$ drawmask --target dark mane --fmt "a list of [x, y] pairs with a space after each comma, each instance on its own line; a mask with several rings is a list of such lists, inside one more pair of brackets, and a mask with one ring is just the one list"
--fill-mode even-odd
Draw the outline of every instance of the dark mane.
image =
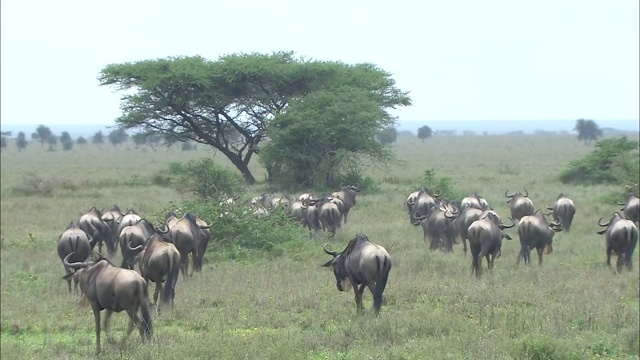
[[344, 250], [340, 254], [345, 258], [351, 253], [357, 250], [362, 247], [364, 243], [369, 242], [369, 241], [368, 237], [364, 234], [358, 234], [355, 238], [351, 240]]

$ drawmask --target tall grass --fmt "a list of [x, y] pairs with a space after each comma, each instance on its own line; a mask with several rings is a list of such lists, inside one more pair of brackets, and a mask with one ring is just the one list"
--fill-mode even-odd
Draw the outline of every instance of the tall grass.
[[[353, 293], [338, 293], [332, 272], [319, 266], [328, 259], [320, 247], [326, 239], [309, 240], [303, 232], [299, 243], [283, 250], [279, 256], [267, 256], [240, 263], [215, 256], [216, 246], [209, 248], [202, 273], [177, 281], [175, 311], [153, 316], [155, 334], [150, 344], [143, 344], [135, 332], [124, 344], [119, 343], [129, 319], [124, 313], [113, 315], [110, 332], [116, 341], [107, 341], [104, 332], [102, 358], [322, 359], [582, 359], [600, 358], [637, 359], [639, 355], [639, 256], [634, 255], [634, 271], [617, 274], [605, 266], [604, 236], [597, 235], [597, 220], [616, 211], [615, 196], [622, 190], [617, 185], [562, 185], [556, 178], [571, 160], [583, 157], [594, 149], [566, 135], [438, 137], [424, 141], [400, 136], [394, 150], [403, 162], [384, 168], [371, 168], [365, 173], [380, 183], [380, 192], [360, 192], [348, 222], [330, 242], [339, 250], [357, 233], [365, 233], [372, 241], [385, 246], [394, 259], [380, 318], [373, 317], [371, 295], [365, 293], [365, 315], [357, 315]], [[1, 293], [0, 350], [3, 359], [57, 358], [62, 359], [83, 359], [93, 356], [95, 345], [94, 323], [90, 308], [78, 306], [78, 297], [67, 294], [63, 267], [55, 252], [56, 240], [68, 223], [91, 207], [106, 208], [115, 203], [122, 208], [133, 207], [145, 216], [161, 213], [170, 202], [183, 202], [183, 195], [172, 189], [152, 184], [155, 175], [168, 169], [168, 164], [213, 156], [219, 165], [230, 165], [220, 156], [199, 147], [197, 151], [115, 149], [88, 145], [69, 151], [47, 152], [35, 145], [20, 153], [11, 149], [1, 152]], [[422, 229], [410, 225], [404, 204], [408, 194], [421, 186], [427, 169], [432, 169], [437, 176], [451, 178], [450, 186], [464, 193], [478, 191], [504, 218], [509, 212], [503, 192], [527, 189], [537, 209], [551, 204], [562, 191], [575, 201], [578, 210], [570, 233], [556, 233], [553, 254], [544, 257], [543, 265], [515, 266], [519, 245], [516, 230], [507, 230], [515, 240], [505, 240], [492, 274], [486, 271], [480, 281], [471, 276], [471, 261], [457, 245], [452, 254], [430, 251], [422, 239]], [[49, 180], [52, 186], [51, 194], [25, 193], [25, 174]], [[261, 194], [268, 184], [261, 183], [247, 189], [251, 195]], [[258, 179], [265, 178], [256, 161], [251, 166]]]

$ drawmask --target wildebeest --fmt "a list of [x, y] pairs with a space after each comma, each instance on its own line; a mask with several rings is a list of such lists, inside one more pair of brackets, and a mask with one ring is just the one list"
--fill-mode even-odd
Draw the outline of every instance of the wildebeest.
[[471, 224], [468, 229], [468, 236], [472, 259], [472, 273], [475, 271], [477, 277], [481, 277], [481, 267], [482, 257], [486, 257], [488, 264], [488, 268], [491, 272], [494, 267], [494, 262], [496, 257], [500, 252], [503, 238], [512, 239], [503, 230], [514, 226], [516, 224], [506, 225], [502, 223], [495, 213], [491, 212], [487, 212], [482, 217]]
[[[83, 294], [90, 303], [94, 314], [96, 337], [96, 352], [100, 353], [100, 311], [107, 309], [104, 325], [104, 331], [108, 332], [109, 321], [113, 312], [126, 311], [130, 318], [127, 334], [124, 339], [129, 336], [134, 326], [138, 326], [142, 340], [150, 339], [152, 332], [152, 321], [149, 313], [148, 296], [148, 289], [146, 281], [135, 271], [116, 267], [100, 255], [96, 261], [75, 262], [69, 263], [74, 253], [70, 253], [62, 261], [67, 268], [80, 269], [73, 274], [64, 275], [64, 280], [72, 277], [79, 282]], [[137, 315], [140, 310], [140, 317]]]
[[391, 258], [384, 247], [370, 242], [366, 235], [362, 234], [358, 234], [355, 238], [351, 240], [345, 249], [340, 253], [328, 250], [326, 244], [322, 247], [326, 253], [333, 256], [334, 258], [321, 266], [332, 267], [335, 275], [337, 287], [339, 291], [344, 291], [347, 289], [346, 285], [350, 285], [354, 289], [355, 295], [355, 300], [358, 311], [363, 310], [362, 297], [365, 286], [369, 289], [373, 296], [373, 305], [376, 315], [379, 314], [382, 303], [384, 290], [386, 286], [390, 270], [392, 265]]
[[336, 199], [334, 198], [320, 204], [320, 206], [316, 205], [319, 209], [319, 219], [322, 226], [325, 231], [329, 231], [332, 237], [334, 236], [336, 231], [341, 225], [341, 213], [337, 204], [332, 201]]
[[342, 211], [341, 215], [342, 219], [342, 222], [346, 224], [347, 222], [348, 215], [352, 207], [356, 206], [356, 193], [360, 191], [360, 186], [357, 182], [355, 185], [348, 185], [340, 184], [341, 190], [333, 193], [330, 195], [334, 198], [340, 199], [343, 203]]
[[137, 223], [141, 218], [137, 212], [133, 209], [129, 208], [122, 218], [119, 225], [118, 224], [117, 236], [118, 240], [122, 231], [125, 227], [133, 225]]
[[[158, 234], [153, 234], [147, 241], [146, 246], [139, 245], [131, 250], [140, 252], [134, 260], [139, 262], [140, 273], [147, 283], [151, 280], [156, 284], [153, 298], [156, 305], [156, 311], [159, 311], [161, 305], [170, 302], [173, 310], [175, 294], [175, 288], [180, 270], [180, 254], [176, 247], [171, 243], [167, 242]], [[159, 303], [157, 296], [161, 293]]]
[[551, 254], [553, 250], [552, 244], [555, 232], [562, 231], [563, 227], [561, 222], [554, 222], [548, 223], [543, 213], [538, 209], [534, 214], [522, 217], [518, 225], [518, 232], [521, 245], [521, 249], [517, 261], [517, 266], [523, 258], [526, 264], [530, 263], [530, 250], [536, 248], [539, 260], [539, 265], [541, 265], [543, 260], [543, 252], [547, 254]]
[[195, 271], [201, 271], [202, 257], [206, 248], [206, 244], [209, 240], [207, 234], [204, 230], [209, 229], [210, 225], [208, 225], [202, 221], [199, 226], [197, 216], [191, 212], [186, 212], [169, 230], [159, 229], [155, 229], [161, 234], [171, 240], [180, 253], [181, 259], [181, 271], [184, 276], [187, 276], [189, 266], [188, 259], [190, 253], [192, 257], [193, 268], [191, 274]]
[[124, 214], [122, 213], [120, 209], [117, 205], [113, 204], [109, 211], [103, 212], [102, 216], [102, 220], [109, 226], [110, 230], [110, 235], [109, 240], [107, 243], [107, 248], [109, 252], [112, 247], [113, 249], [112, 253], [108, 253], [110, 257], [114, 257], [119, 242], [118, 235], [118, 228]]
[[508, 195], [508, 189], [505, 193], [505, 197], [511, 198], [506, 202], [510, 204], [510, 212], [512, 218], [518, 221], [524, 216], [530, 215], [534, 213], [534, 206], [532, 201], [528, 197], [528, 192], [525, 188], [525, 194], [520, 193], [522, 192], [517, 192], [511, 195]]
[[258, 203], [262, 205], [266, 209], [270, 211], [274, 211], [281, 205], [288, 204], [291, 200], [289, 196], [284, 194], [279, 197], [275, 195], [267, 193], [263, 193], [258, 199]]
[[[91, 236], [80, 228], [77, 222], [71, 221], [64, 232], [59, 237], [57, 245], [57, 251], [61, 260], [64, 260], [68, 255], [73, 254], [69, 260], [76, 262], [82, 262], [86, 260], [91, 253], [92, 245], [94, 241]], [[65, 271], [68, 276], [73, 273], [72, 268], [65, 266]], [[71, 278], [67, 279], [69, 293], [71, 293]], [[76, 279], [74, 286], [74, 290], [77, 292], [78, 281]]]
[[407, 207], [409, 211], [409, 217], [412, 224], [416, 221], [416, 219], [428, 214], [432, 207], [436, 206], [438, 197], [442, 195], [442, 193], [435, 194], [431, 195], [429, 191], [423, 187], [416, 193], [411, 194], [407, 200]]
[[428, 237], [430, 240], [430, 250], [434, 250], [441, 248], [446, 251], [452, 251], [455, 238], [457, 231], [452, 225], [455, 219], [459, 214], [457, 207], [441, 202], [440, 204], [431, 208], [427, 214], [417, 217], [412, 224], [417, 226], [421, 224], [423, 228], [424, 240], [426, 242]]
[[563, 193], [560, 193], [557, 198], [555, 204], [551, 207], [547, 206], [547, 209], [552, 210], [553, 219], [557, 223], [561, 223], [564, 231], [569, 232], [576, 210], [574, 202], [570, 199]]
[[[141, 249], [136, 248], [139, 246], [144, 246], [148, 238], [156, 232], [152, 224], [145, 219], [141, 219], [136, 223], [122, 229], [119, 239], [122, 257], [122, 261], [121, 268], [133, 269], [132, 261]], [[133, 248], [138, 249], [134, 251], [130, 250]]]
[[625, 219], [616, 211], [608, 222], [602, 224], [602, 218], [598, 221], [598, 225], [607, 228], [597, 232], [599, 234], [605, 234], [606, 243], [607, 265], [611, 266], [610, 259], [613, 251], [618, 255], [616, 266], [618, 272], [620, 272], [624, 264], [630, 271], [632, 268], [632, 256], [638, 240], [638, 229], [632, 220]]
[[632, 221], [637, 224], [640, 222], [640, 198], [632, 193], [629, 193], [626, 202], [622, 203], [618, 202], [619, 205], [623, 205], [623, 208], [621, 208], [626, 218]]
[[495, 211], [488, 209], [484, 211], [476, 208], [471, 207], [467, 207], [457, 216], [452, 224], [457, 230], [457, 235], [459, 235], [462, 241], [464, 254], [466, 255], [467, 251], [468, 231], [469, 226], [475, 221], [479, 219], [488, 213], [493, 213], [495, 217], [499, 219], [499, 223], [503, 223], [498, 215]]
[[462, 199], [460, 206], [461, 211], [467, 208], [474, 208], [482, 210], [489, 210], [490, 207], [487, 201], [476, 192], [474, 192]]
[[99, 252], [102, 252], [102, 243], [105, 242], [109, 256], [113, 256], [115, 253], [115, 245], [110, 243], [111, 237], [110, 228], [105, 221], [102, 220], [102, 214], [96, 207], [92, 207], [89, 211], [81, 216], [78, 225], [82, 230], [93, 238], [92, 249], [97, 243]]
[[321, 220], [321, 210], [325, 204], [330, 204], [333, 197], [326, 194], [322, 194], [319, 198], [312, 198], [308, 199], [303, 202], [306, 207], [306, 225], [310, 231], [310, 237], [312, 238], [316, 237], [323, 228], [323, 224]]

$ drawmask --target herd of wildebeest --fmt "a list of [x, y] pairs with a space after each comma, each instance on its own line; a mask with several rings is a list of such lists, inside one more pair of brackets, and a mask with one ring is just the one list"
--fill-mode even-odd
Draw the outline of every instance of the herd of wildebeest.
[[[148, 282], [153, 281], [156, 285], [153, 299], [158, 313], [166, 303], [172, 307], [179, 275], [188, 276], [190, 254], [192, 265], [191, 275], [202, 270], [203, 257], [212, 234], [211, 224], [188, 211], [179, 218], [174, 211], [167, 213], [164, 224], [156, 227], [131, 208], [123, 213], [115, 204], [104, 213], [94, 206], [77, 221], [72, 221], [59, 238], [57, 248], [65, 269], [69, 292], [80, 287], [83, 299], [91, 304], [94, 316], [96, 333], [96, 350], [100, 353], [100, 311], [107, 310], [104, 326], [106, 332], [112, 312], [126, 311], [130, 318], [127, 337], [136, 325], [144, 342], [152, 333], [152, 322], [149, 310]], [[510, 211], [510, 224], [505, 224], [484, 198], [474, 192], [460, 201], [445, 199], [440, 194], [423, 187], [407, 196], [406, 204], [411, 225], [423, 227], [424, 239], [432, 250], [452, 251], [454, 244], [461, 242], [466, 257], [468, 241], [472, 260], [472, 273], [480, 278], [482, 257], [486, 257], [489, 271], [493, 269], [496, 257], [500, 257], [502, 238], [512, 239], [504, 230], [517, 225], [521, 246], [516, 262], [530, 263], [530, 251], [535, 248], [541, 266], [544, 253], [551, 254], [554, 234], [560, 231], [569, 232], [576, 210], [574, 202], [561, 193], [553, 206], [546, 206], [548, 213], [536, 208], [526, 192], [505, 193]], [[342, 186], [340, 191], [315, 197], [312, 193], [305, 193], [295, 198], [284, 195], [278, 196], [266, 193], [241, 204], [236, 197], [221, 201], [219, 207], [246, 206], [246, 212], [258, 218], [283, 210], [287, 217], [309, 229], [312, 240], [325, 231], [331, 236], [347, 222], [349, 212], [356, 204], [356, 194], [360, 189], [359, 184]], [[340, 253], [323, 246], [323, 251], [333, 257], [322, 266], [333, 268], [338, 290], [354, 289], [357, 309], [363, 310], [362, 297], [366, 287], [372, 294], [375, 313], [379, 314], [391, 265], [391, 257], [383, 246], [372, 243], [365, 234], [357, 234]], [[632, 257], [638, 238], [640, 200], [637, 195], [630, 193], [620, 212], [614, 211], [609, 221], [597, 223], [604, 228], [597, 233], [605, 235], [607, 266], [613, 253], [617, 254], [617, 271], [632, 267]], [[112, 264], [119, 245], [122, 257], [121, 267]], [[103, 244], [107, 251], [107, 257], [101, 256]], [[230, 212], [222, 211], [219, 216], [230, 216]], [[98, 244], [98, 252], [92, 251]], [[550, 223], [546, 217], [553, 216]]]

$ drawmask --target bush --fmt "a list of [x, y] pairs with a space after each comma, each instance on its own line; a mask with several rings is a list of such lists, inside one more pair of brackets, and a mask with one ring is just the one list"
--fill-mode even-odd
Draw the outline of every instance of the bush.
[[466, 196], [465, 193], [455, 188], [453, 184], [453, 180], [449, 177], [438, 177], [433, 169], [429, 169], [424, 172], [423, 181], [424, 187], [429, 190], [433, 192], [442, 192], [441, 198], [446, 199], [452, 199], [461, 200]]
[[169, 164], [168, 176], [158, 175], [154, 176], [152, 181], [157, 184], [169, 183], [179, 191], [184, 193], [188, 192], [193, 194], [202, 199], [229, 197], [234, 197], [243, 193], [244, 189], [242, 185], [244, 182], [242, 178], [231, 170], [222, 167], [214, 163], [212, 159], [208, 158], [204, 158], [199, 160], [192, 160], [185, 164], [173, 162]]
[[[208, 258], [236, 260], [243, 261], [266, 255], [273, 256], [283, 256], [292, 246], [312, 246], [308, 239], [308, 232], [302, 227], [286, 217], [283, 211], [277, 211], [261, 218], [256, 218], [253, 214], [251, 209], [243, 206], [219, 206], [219, 199], [210, 199], [206, 201], [194, 200], [185, 202], [179, 205], [171, 204], [165, 212], [178, 209], [180, 213], [192, 211], [211, 226], [212, 237], [207, 248]], [[160, 217], [164, 220], [164, 214]]]
[[563, 183], [582, 184], [596, 184], [607, 183], [611, 184], [638, 183], [640, 176], [640, 167], [638, 151], [639, 142], [630, 140], [625, 136], [604, 139], [596, 143], [594, 151], [584, 158], [570, 162], [568, 168], [561, 173], [559, 178]]
[[20, 185], [13, 188], [13, 194], [21, 196], [30, 196], [34, 195], [45, 196], [52, 196], [54, 188], [54, 182], [49, 178], [45, 178], [38, 175], [34, 173], [24, 173], [23, 176], [23, 180]]
[[72, 150], [74, 143], [72, 140], [70, 140], [62, 142], [64, 152], [65, 151], [67, 151]]

